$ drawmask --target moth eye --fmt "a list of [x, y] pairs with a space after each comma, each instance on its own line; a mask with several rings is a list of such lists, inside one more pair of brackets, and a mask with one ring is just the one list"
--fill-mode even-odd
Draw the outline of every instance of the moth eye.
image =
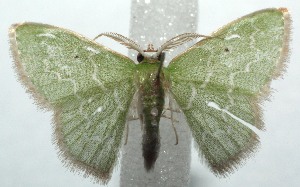
[[227, 47], [223, 50], [226, 52], [229, 52], [229, 49]]
[[137, 60], [139, 63], [144, 60], [144, 56], [143, 55], [139, 53], [137, 56]]
[[79, 58], [79, 56], [77, 55], [73, 58]]

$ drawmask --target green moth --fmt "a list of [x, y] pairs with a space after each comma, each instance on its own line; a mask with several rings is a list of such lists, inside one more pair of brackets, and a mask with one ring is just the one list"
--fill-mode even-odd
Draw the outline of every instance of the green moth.
[[[126, 123], [130, 120], [139, 119], [143, 127], [143, 152], [145, 167], [148, 171], [154, 166], [160, 148], [159, 123], [166, 109], [173, 113], [179, 110], [167, 105], [166, 100], [175, 100], [189, 125], [200, 154], [214, 173], [218, 175], [225, 175], [233, 171], [258, 145], [258, 135], [248, 126], [263, 130], [263, 123], [260, 103], [269, 96], [269, 87], [271, 80], [281, 75], [287, 61], [290, 25], [290, 17], [286, 8], [278, 9], [267, 9], [255, 12], [230, 23], [208, 37], [192, 33], [183, 34], [172, 38], [156, 50], [150, 44], [147, 50], [143, 50], [134, 41], [115, 33], [107, 33], [99, 35], [109, 37], [138, 52], [137, 63], [130, 59], [76, 33], [60, 28], [44, 24], [32, 23], [15, 24], [10, 29], [11, 49], [20, 80], [34, 97], [37, 105], [54, 111], [55, 138], [65, 162], [72, 169], [81, 169], [88, 175], [95, 176], [99, 181], [104, 183], [108, 181], [117, 159], [124, 135]], [[171, 61], [168, 67], [163, 66], [165, 51], [200, 37], [205, 37]], [[129, 110], [136, 111], [137, 117], [131, 117]], [[174, 120], [171, 114], [170, 118], [173, 124]]]

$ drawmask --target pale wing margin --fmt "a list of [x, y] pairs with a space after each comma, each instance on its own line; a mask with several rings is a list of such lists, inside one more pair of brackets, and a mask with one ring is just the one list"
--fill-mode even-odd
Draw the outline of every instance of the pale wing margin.
[[171, 61], [169, 67], [164, 69], [165, 76], [171, 92], [186, 116], [190, 128], [202, 154], [207, 160], [209, 165], [214, 172], [218, 174], [224, 175], [236, 168], [238, 164], [254, 150], [258, 143], [257, 135], [250, 129], [243, 124], [248, 123], [256, 127], [263, 130], [263, 124], [260, 106], [261, 102], [269, 96], [269, 89], [270, 81], [280, 75], [284, 69], [288, 54], [288, 47], [290, 32], [290, 17], [288, 11], [284, 7], [279, 9], [268, 9], [255, 12], [239, 19], [225, 26], [215, 33], [211, 34], [216, 38], [207, 38], [197, 43], [188, 50]]
[[[36, 102], [43, 108], [54, 110], [55, 116], [55, 126], [56, 136], [55, 140], [58, 144], [67, 164], [85, 170], [87, 174], [92, 174], [97, 177], [100, 181], [105, 182], [109, 179], [111, 171], [117, 158], [127, 113], [131, 100], [135, 91], [133, 79], [135, 65], [133, 61], [126, 57], [110, 50], [73, 32], [60, 28], [48, 25], [35, 23], [14, 24], [10, 29], [10, 35], [11, 49], [20, 81], [25, 85], [27, 89], [34, 97]], [[100, 159], [104, 159], [96, 164], [94, 159]], [[90, 133], [90, 129], [95, 129], [94, 134]], [[105, 160], [103, 156], [109, 156], [109, 160]], [[93, 154], [92, 158], [85, 154]]]

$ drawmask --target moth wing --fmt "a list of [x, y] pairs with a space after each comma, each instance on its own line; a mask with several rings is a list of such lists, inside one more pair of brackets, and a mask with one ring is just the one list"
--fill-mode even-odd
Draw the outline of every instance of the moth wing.
[[67, 165], [84, 170], [86, 174], [92, 174], [102, 182], [107, 182], [109, 178], [114, 165], [117, 159], [125, 125], [126, 115], [135, 90], [133, 82], [133, 75], [135, 64], [128, 58], [122, 55], [112, 51], [96, 43], [68, 30], [48, 25], [33, 23], [24, 23], [11, 26], [10, 35], [11, 48], [15, 62], [15, 66], [21, 80], [34, 97], [36, 101], [40, 106], [54, 111], [56, 141]]
[[279, 9], [267, 9], [252, 13], [237, 20], [225, 26], [211, 35], [214, 37], [205, 39], [197, 43], [188, 50], [171, 61], [169, 66], [164, 69], [167, 84], [171, 92], [185, 115], [187, 121], [192, 131], [193, 136], [198, 145], [200, 151], [207, 161], [209, 166], [216, 174], [225, 175], [236, 167], [241, 162], [243, 158], [248, 156], [258, 144], [258, 138], [255, 132], [249, 128], [252, 125], [259, 129], [263, 129], [263, 124], [260, 106], [261, 101], [268, 97], [270, 81], [280, 75], [284, 69], [288, 51], [290, 17], [286, 9], [283, 8]]

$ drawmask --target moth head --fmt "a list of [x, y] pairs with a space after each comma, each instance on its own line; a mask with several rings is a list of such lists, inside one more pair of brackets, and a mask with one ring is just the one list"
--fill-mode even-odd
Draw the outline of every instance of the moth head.
[[148, 44], [148, 48], [145, 50], [143, 50], [143, 53], [139, 52], [137, 56], [137, 61], [140, 63], [155, 63], [162, 62], [164, 61], [165, 53], [163, 52], [159, 52], [158, 54], [158, 50], [155, 50], [153, 46], [153, 44]]

